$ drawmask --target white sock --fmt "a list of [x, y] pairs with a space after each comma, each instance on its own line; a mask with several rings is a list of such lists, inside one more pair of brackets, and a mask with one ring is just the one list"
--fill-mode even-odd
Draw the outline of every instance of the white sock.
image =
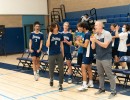
[[39, 70], [37, 70], [37, 74], [39, 74]]
[[86, 86], [86, 83], [88, 82], [84, 81], [83, 82], [83, 86]]
[[34, 71], [34, 75], [38, 74], [36, 73], [38, 72]]
[[89, 84], [93, 84], [93, 80], [89, 80]]

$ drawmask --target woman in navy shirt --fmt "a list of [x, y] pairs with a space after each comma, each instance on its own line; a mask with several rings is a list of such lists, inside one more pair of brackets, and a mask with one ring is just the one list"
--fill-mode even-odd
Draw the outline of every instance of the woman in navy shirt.
[[46, 45], [49, 49], [49, 60], [48, 58], [49, 62], [49, 68], [50, 82], [50, 86], [53, 86], [53, 78], [55, 66], [55, 62], [56, 63], [58, 64], [59, 72], [59, 91], [62, 91], [63, 77], [63, 60], [64, 54], [63, 39], [63, 35], [57, 31], [59, 31], [59, 25], [56, 23], [52, 23], [50, 27], [50, 32], [48, 36], [48, 38], [46, 44]]

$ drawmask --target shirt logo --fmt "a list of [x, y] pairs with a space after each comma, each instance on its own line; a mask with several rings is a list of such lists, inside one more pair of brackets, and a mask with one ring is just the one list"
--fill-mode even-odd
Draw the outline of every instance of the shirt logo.
[[56, 37], [52, 37], [51, 41], [60, 41], [60, 38]]

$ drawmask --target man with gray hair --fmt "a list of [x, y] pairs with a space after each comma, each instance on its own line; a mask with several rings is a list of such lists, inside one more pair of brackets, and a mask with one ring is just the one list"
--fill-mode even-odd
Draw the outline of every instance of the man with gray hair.
[[110, 99], [115, 96], [116, 96], [117, 92], [116, 91], [116, 85], [115, 81], [114, 76], [112, 73], [112, 68], [111, 70], [112, 64], [112, 37], [110, 33], [110, 32], [107, 31], [103, 29], [103, 23], [99, 21], [96, 21], [95, 26], [95, 32], [96, 32], [95, 36], [91, 37], [92, 45], [91, 44], [92, 48], [92, 49], [96, 49], [96, 61], [97, 69], [99, 77], [99, 90], [94, 94], [96, 95], [100, 94], [105, 93], [104, 83], [105, 77], [104, 73], [106, 74], [109, 79], [111, 88], [111, 93], [109, 97], [109, 99]]

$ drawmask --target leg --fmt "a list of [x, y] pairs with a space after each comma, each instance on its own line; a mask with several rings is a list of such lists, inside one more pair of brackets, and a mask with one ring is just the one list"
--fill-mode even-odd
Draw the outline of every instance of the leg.
[[33, 71], [36, 72], [37, 71], [36, 64], [36, 57], [34, 55], [32, 58], [33, 65], [32, 68], [33, 66]]
[[110, 81], [111, 89], [112, 93], [115, 93], [116, 91], [116, 83], [114, 77], [114, 75], [112, 73], [112, 68], [111, 70], [112, 65], [111, 62], [113, 61], [109, 60], [103, 60], [102, 63], [104, 69], [106, 74]]
[[56, 55], [52, 56], [49, 56], [48, 60], [49, 62], [49, 72], [50, 80], [52, 83], [54, 74], [55, 65]]
[[89, 80], [92, 80], [93, 79], [92, 68], [91, 70], [91, 65], [87, 65], [87, 69], [89, 78]]
[[59, 71], [59, 84], [63, 84], [64, 71], [63, 66], [63, 58], [62, 54], [58, 54], [60, 55], [57, 55], [56, 59], [58, 60], [56, 60], [58, 65]]
[[99, 77], [99, 88], [103, 90], [105, 89], [104, 86], [104, 78], [105, 80], [104, 74], [104, 70], [103, 66], [101, 62], [103, 61], [100, 60], [96, 60], [97, 70]]

